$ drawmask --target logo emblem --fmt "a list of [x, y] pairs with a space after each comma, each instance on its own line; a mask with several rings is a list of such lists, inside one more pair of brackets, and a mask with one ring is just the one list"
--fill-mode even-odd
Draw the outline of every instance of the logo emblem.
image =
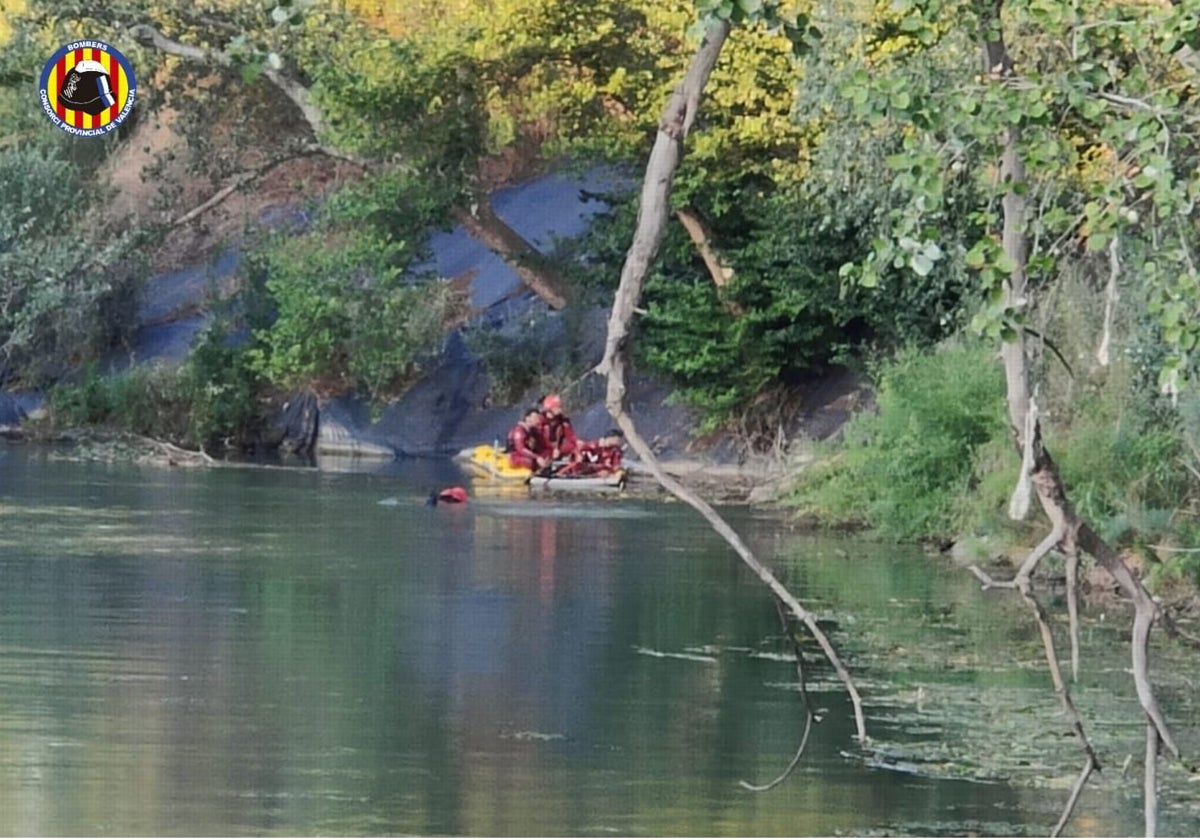
[[99, 136], [115, 130], [130, 114], [136, 97], [136, 82], [131, 65], [119, 51], [106, 43], [98, 41], [79, 41], [64, 45], [44, 66], [40, 80], [40, 97], [44, 112], [55, 125], [66, 132], [80, 136]]

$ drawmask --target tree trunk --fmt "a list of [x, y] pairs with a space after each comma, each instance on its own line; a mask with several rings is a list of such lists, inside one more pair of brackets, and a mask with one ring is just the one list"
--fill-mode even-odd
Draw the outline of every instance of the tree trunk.
[[817, 624], [815, 615], [806, 609], [741, 540], [740, 536], [709, 504], [665, 473], [651, 448], [640, 435], [627, 409], [626, 373], [629, 359], [632, 325], [646, 277], [659, 250], [670, 215], [670, 192], [687, 134], [696, 117], [702, 93], [730, 31], [730, 22], [717, 20], [709, 24], [703, 42], [694, 57], [683, 80], [674, 91], [663, 113], [642, 185], [636, 230], [624, 264], [609, 320], [604, 357], [595, 371], [607, 377], [606, 407], [624, 433], [629, 444], [663, 487], [699, 512], [798, 620], [806, 625], [845, 686], [852, 702], [860, 744], [867, 740], [862, 703], [854, 683], [822, 629]]
[[710, 231], [702, 219], [690, 209], [680, 208], [674, 212], [696, 246], [713, 282], [722, 305], [729, 314], [737, 317], [745, 313], [736, 301], [726, 299], [726, 290], [734, 275], [734, 271], [712, 245]]
[[[1006, 130], [1000, 174], [1001, 182], [1009, 186], [1002, 202], [1004, 222], [1002, 238], [1003, 252], [1013, 260], [1015, 266], [1006, 281], [1004, 301], [1006, 308], [1016, 311], [1024, 307], [1027, 285], [1028, 244], [1025, 234], [1026, 201], [1015, 187], [1025, 183], [1025, 167], [1017, 149], [1020, 138], [1020, 130], [1013, 126]], [[1016, 339], [1003, 343], [1002, 356], [1005, 373], [1010, 424], [1022, 449], [1024, 443], [1026, 419], [1029, 411], [1029, 373], [1024, 330], [1016, 330]]]
[[[1028, 475], [1053, 531], [1019, 570], [1014, 583], [1038, 613], [1041, 609], [1032, 591], [1032, 575], [1043, 556], [1056, 547], [1070, 557], [1078, 548], [1089, 554], [1110, 572], [1135, 607], [1131, 644], [1134, 681], [1139, 701], [1148, 719], [1147, 761], [1152, 763], [1159, 741], [1177, 757], [1179, 752], [1167, 728], [1148, 675], [1148, 636], [1158, 610], [1152, 598], [1118, 554], [1081, 519], [1071, 505], [1057, 466], [1042, 444], [1040, 422], [1030, 404], [1030, 373], [1023, 330], [1016, 330], [1016, 337], [1002, 346], [1010, 423], [1019, 449], [1027, 453]], [[1004, 132], [1000, 177], [1004, 190], [1002, 248], [1014, 267], [1005, 282], [1004, 303], [1009, 310], [1018, 311], [1026, 306], [1027, 290], [1028, 241], [1026, 236], [1025, 167], [1018, 148], [1020, 129], [1011, 125]], [[1002, 85], [1012, 77], [1012, 64], [1002, 34], [984, 38], [984, 73]], [[983, 32], [1001, 33], [1001, 0], [984, 9]], [[1154, 831], [1156, 803], [1148, 781], [1144, 805], [1147, 832]], [[1070, 700], [1048, 643], [1048, 665], [1055, 678], [1055, 687], [1067, 704]], [[1094, 755], [1080, 725], [1076, 732], [1089, 758], [1079, 785], [1083, 785], [1095, 761]], [[1038, 617], [1044, 639], [1050, 634], [1043, 617]], [[1068, 809], [1073, 807], [1076, 796], [1072, 796]], [[1069, 809], [1059, 826], [1067, 820]]]
[[495, 213], [487, 199], [483, 196], [478, 204], [470, 208], [458, 207], [453, 210], [453, 217], [469, 234], [503, 259], [527, 287], [541, 298], [552, 308], [557, 310], [565, 307], [567, 302], [565, 291], [566, 284], [561, 275], [537, 249]]

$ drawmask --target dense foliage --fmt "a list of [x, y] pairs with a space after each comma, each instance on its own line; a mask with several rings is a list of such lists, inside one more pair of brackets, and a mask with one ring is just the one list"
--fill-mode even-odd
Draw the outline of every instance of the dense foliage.
[[991, 441], [1007, 442], [1003, 406], [1004, 394], [1002, 372], [989, 362], [987, 350], [977, 345], [969, 348], [949, 348], [931, 355], [909, 351], [882, 367], [877, 376], [877, 413], [860, 415], [844, 429], [844, 442], [836, 459], [818, 466], [807, 479], [797, 499], [802, 509], [826, 520], [869, 525], [890, 538], [903, 539], [954, 537], [964, 523], [964, 503], [973, 497], [976, 455]]
[[[19, 378], [37, 385], [65, 372], [71, 363], [86, 359], [123, 337], [131, 325], [136, 263], [128, 251], [137, 233], [107, 224], [103, 217], [104, 195], [89, 184], [88, 169], [95, 157], [77, 154], [62, 139], [46, 135], [46, 129], [34, 124], [28, 127], [31, 141], [0, 148], [0, 382]], [[0, 94], [0, 118], [12, 101]]]
[[[254, 148], [265, 146], [264, 127], [273, 124], [279, 156], [305, 143], [306, 129], [271, 115], [288, 112], [264, 74], [287, 71], [303, 81], [320, 112], [321, 142], [375, 161], [370, 179], [393, 184], [396, 171], [413, 173], [442, 209], [488, 187], [490, 158], [567, 154], [584, 163], [602, 160], [635, 166], [654, 127], [663, 95], [691, 49], [685, 30], [696, 19], [691, 5], [609, 1], [580, 8], [555, 2], [462, 4], [356, 15], [318, 4], [196, 11], [182, 3], [144, 5], [128, 0], [103, 20], [82, 7], [70, 11], [118, 42], [130, 36], [112, 20], [151, 24], [167, 38], [207, 51], [212, 61], [172, 63], [136, 42], [129, 48], [150, 67], [171, 66], [163, 97], [182, 104], [176, 128], [187, 136], [192, 169], [218, 183]], [[836, 276], [836, 270], [859, 253], [876, 232], [869, 197], [821, 175], [811, 161], [837, 144], [815, 142], [823, 132], [836, 137], [828, 119], [796, 118], [798, 64], [791, 48], [807, 35], [803, 26], [749, 27], [718, 66], [704, 120], [677, 183], [678, 201], [706, 220], [735, 277], [720, 293], [706, 278], [696, 247], [678, 235], [649, 291], [645, 365], [676, 380], [682, 396], [700, 407], [713, 424], [724, 422], [759, 391], [869, 341], [937, 337], [952, 322], [960, 294], [952, 279], [915, 288], [899, 299], [863, 295]], [[380, 360], [356, 359], [345, 352], [371, 344], [345, 335], [360, 308], [353, 283], [340, 285], [332, 275], [358, 271], [380, 274], [398, 266], [391, 240], [416, 237], [380, 224], [375, 233], [345, 241], [345, 262], [311, 245], [311, 260], [291, 259], [287, 248], [263, 265], [279, 275], [266, 286], [281, 322], [264, 332], [254, 367], [270, 380], [290, 384], [331, 376], [316, 360], [338, 369], [357, 366], [350, 380], [384, 394]], [[617, 239], [591, 245], [592, 275], [614, 277], [631, 214], [629, 197], [608, 229]], [[25, 45], [47, 42], [61, 17], [34, 1], [17, 32]], [[302, 312], [322, 326], [314, 332], [289, 328]], [[881, 157], [876, 154], [862, 184], [880, 184]], [[718, 5], [713, 13], [741, 15], [740, 7]], [[386, 332], [364, 325], [362, 329], [383, 341]], [[206, 72], [203, 96], [192, 88]]]
[[374, 402], [394, 395], [417, 376], [420, 356], [435, 351], [460, 305], [453, 291], [443, 283], [413, 283], [402, 276], [401, 245], [367, 234], [348, 232], [331, 239], [338, 245], [330, 249], [330, 235], [277, 236], [252, 258], [250, 272], [261, 281], [275, 313], [269, 324], [255, 330], [250, 354], [251, 368], [273, 384], [292, 389], [319, 382], [338, 391], [355, 389]]
[[[672, 226], [647, 289], [637, 345], [642, 366], [668, 377], [713, 427], [738, 419], [769, 393], [826, 364], [884, 357], [896, 347], [929, 347], [966, 327], [994, 342], [1029, 329], [1048, 396], [1048, 434], [1065, 449], [1062, 468], [1092, 516], [1136, 519], [1114, 487], [1143, 487], [1146, 511], [1185, 505], [1191, 480], [1151, 466], [1187, 458], [1186, 380], [1195, 358], [1197, 209], [1196, 3], [1011, 1], [1002, 6], [1018, 69], [1015, 83], [998, 84], [978, 56], [993, 5], [955, 0], [827, 1], [805, 4], [620, 0], [568, 5], [555, 0], [333, 4], [292, 0], [264, 5], [121, 0], [104, 8], [29, 0], [5, 14], [7, 45], [0, 62], [0, 108], [19, 141], [0, 145], [0, 334], [8, 376], [52, 373], [92, 357], [128, 325], [133, 272], [124, 256], [129, 234], [85, 228], [89, 200], [102, 201], [106, 147], [71, 145], [54, 136], [23, 89], [44, 52], [81, 28], [119, 44], [150, 79], [138, 120], [174, 113], [173, 129], [186, 139], [187, 174], [223, 185], [231, 174], [315, 149], [359, 161], [359, 183], [313, 208], [310, 226], [257, 240], [243, 278], [245, 298], [214, 333], [203, 377], [221, 403], [276, 387], [354, 388], [382, 401], [403, 390], [460, 312], [456, 301], [413, 278], [423, 236], [503, 182], [549, 165], [609, 163], [636, 174], [653, 135], [662, 103], [693, 48], [701, 15], [730, 16], [741, 24], [719, 60], [674, 186], [675, 207], [701, 223], [721, 277], [683, 224]], [[614, 287], [636, 217], [635, 195], [612, 195], [612, 211], [582, 243], [560, 250], [580, 305], [600, 301]], [[1010, 129], [1026, 162], [1031, 301], [1005, 303], [1000, 284], [1012, 266], [1001, 249], [999, 156]], [[911, 422], [943, 431], [903, 439], [908, 466], [944, 470], [949, 486], [987, 489], [989, 445], [953, 423], [956, 454], [913, 449], [951, 427], [927, 417]], [[492, 360], [499, 388], [512, 395], [549, 375], [556, 356], [512, 343], [542, 342], [540, 329], [506, 336], [473, 327], [469, 344]], [[1101, 331], [1129, 376], [1109, 376], [1104, 405], [1145, 405], [1146, 417], [1076, 410]], [[989, 405], [970, 376], [945, 373], [938, 411], [956, 402]], [[894, 511], [910, 535], [947, 529], [956, 520], [932, 506], [926, 513]], [[910, 385], [927, 399], [921, 379], [883, 375], [884, 408]], [[1122, 452], [1120, 464], [1075, 463], [1071, 452]], [[181, 57], [150, 43], [146, 26], [194, 53]], [[175, 201], [171, 160], [162, 160], [160, 201]], [[1120, 439], [1104, 438], [1084, 420], [1108, 416]], [[1089, 490], [1091, 469], [1119, 480]], [[905, 465], [879, 466], [894, 488]], [[1063, 326], [1083, 300], [1090, 316]], [[243, 386], [222, 390], [220, 369]], [[1153, 399], [1161, 385], [1179, 407]], [[1072, 434], [1093, 446], [1068, 447]]]
[[250, 367], [272, 385], [294, 389], [317, 383], [336, 391], [355, 390], [377, 405], [401, 392], [417, 378], [423, 360], [438, 353], [446, 330], [463, 313], [463, 299], [450, 286], [416, 270], [424, 252], [416, 244], [445, 211], [412, 177], [397, 175], [348, 186], [311, 211], [314, 215], [308, 230], [278, 230], [253, 247], [248, 259], [247, 324], [254, 336], [248, 352]]

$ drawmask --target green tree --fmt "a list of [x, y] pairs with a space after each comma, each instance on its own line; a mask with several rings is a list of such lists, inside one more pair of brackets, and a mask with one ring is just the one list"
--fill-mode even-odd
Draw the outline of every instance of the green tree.
[[[1016, 442], [1024, 454], [1022, 475], [1009, 510], [1021, 519], [1035, 491], [1052, 529], [1011, 581], [1032, 608], [1043, 631], [1052, 676], [1086, 755], [1080, 786], [1099, 765], [1058, 670], [1051, 634], [1031, 574], [1052, 549], [1064, 553], [1068, 567], [1068, 608], [1075, 626], [1075, 583], [1081, 550], [1112, 572], [1136, 607], [1131, 649], [1135, 684], [1147, 719], [1146, 828], [1153, 835], [1157, 810], [1154, 794], [1158, 747], [1179, 755], [1151, 686], [1146, 666], [1147, 636], [1159, 609], [1119, 555], [1074, 510], [1056, 464], [1044, 446], [1025, 319], [1034, 298], [1068, 267], [1087, 268], [1090, 254], [1107, 254], [1109, 301], [1127, 279], [1121, 265], [1139, 265], [1135, 280], [1149, 288], [1148, 300], [1175, 352], [1163, 365], [1162, 384], [1173, 395], [1181, 385], [1195, 337], [1180, 321], [1197, 305], [1191, 252], [1196, 241], [1196, 145], [1186, 127], [1195, 120], [1195, 104], [1186, 91], [1195, 79], [1191, 47], [1197, 8], [1191, 3], [1078, 4], [1045, 0], [956, 3], [929, 0], [890, 5], [904, 42], [886, 61], [907, 66], [930, 50], [964, 54], [972, 44], [984, 58], [973, 72], [963, 67], [960, 84], [932, 108], [900, 95], [889, 71], [868, 76], [852, 96], [864, 114], [905, 134], [905, 148], [888, 162], [907, 183], [910, 199], [891, 212], [892, 236], [878, 242], [870, 257], [846, 271], [870, 286], [880, 265], [890, 262], [923, 274], [914, 251], [903, 244], [945, 205], [944, 175], [967, 150], [976, 156], [970, 171], [991, 200], [970, 208], [982, 235], [960, 258], [975, 272], [986, 299], [972, 325], [1000, 344], [1006, 377], [1008, 414]], [[1069, 800], [1057, 832], [1070, 815], [1075, 798]], [[1078, 663], [1077, 633], [1072, 632], [1073, 662]], [[1099, 362], [1107, 362], [1102, 342]]]
[[415, 380], [425, 360], [437, 354], [449, 324], [461, 320], [466, 306], [461, 294], [434, 277], [417, 276], [416, 265], [426, 255], [415, 245], [441, 209], [437, 201], [428, 199], [423, 185], [404, 175], [360, 183], [333, 194], [314, 214], [313, 226], [306, 232], [282, 231], [273, 234], [250, 250], [252, 291], [260, 300], [246, 316], [255, 338], [248, 352], [250, 368], [272, 384], [295, 389], [316, 383], [335, 390], [356, 389], [377, 404], [396, 396]]
[[103, 196], [88, 188], [83, 170], [69, 158], [55, 137], [33, 144], [0, 150], [0, 382], [14, 377], [36, 385], [64, 372], [70, 364], [89, 357], [131, 329], [137, 269], [128, 252], [136, 232], [119, 232], [103, 222]]

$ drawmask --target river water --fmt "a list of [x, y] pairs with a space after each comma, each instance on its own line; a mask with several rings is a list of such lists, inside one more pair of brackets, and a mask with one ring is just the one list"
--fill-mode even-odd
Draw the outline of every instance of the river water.
[[[378, 474], [268, 469], [184, 470], [55, 460], [52, 452], [0, 445], [0, 834], [743, 835], [1047, 834], [1082, 762], [1039, 663], [1040, 650], [1025, 613], [1001, 593], [981, 593], [972, 576], [912, 549], [792, 533], [783, 518], [736, 509], [728, 513], [753, 546], [822, 617], [861, 683], [872, 744], [859, 750], [845, 693], [810, 648], [809, 685], [820, 716], [801, 764], [789, 779], [769, 793], [748, 793], [738, 781], [767, 782], [788, 764], [801, 731], [796, 672], [771, 599], [688, 508], [642, 500], [537, 499], [481, 494], [465, 507], [423, 507], [429, 489], [464, 479], [449, 461], [400, 461]], [[1089, 665], [1076, 691], [1107, 770], [1085, 793], [1067, 834], [1140, 834], [1141, 723], [1119, 648], [1124, 619], [1091, 614], [1085, 629]], [[1193, 672], [1167, 648], [1154, 654], [1179, 738], [1194, 757], [1200, 745]], [[1200, 778], [1177, 766], [1164, 769], [1162, 834], [1200, 835]]]

